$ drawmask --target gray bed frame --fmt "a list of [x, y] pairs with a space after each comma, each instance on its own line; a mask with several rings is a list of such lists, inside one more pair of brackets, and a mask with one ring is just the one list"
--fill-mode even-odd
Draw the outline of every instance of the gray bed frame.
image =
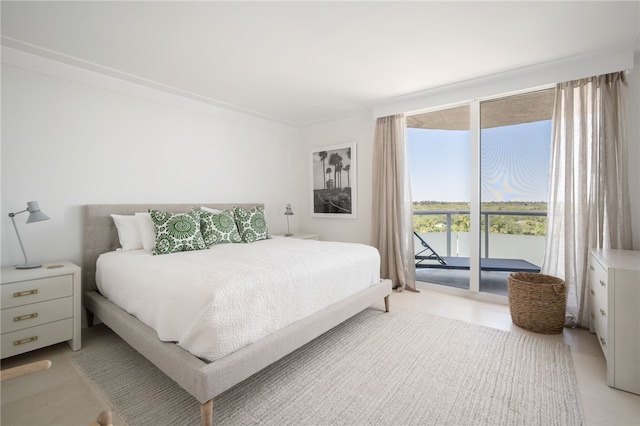
[[132, 204], [86, 205], [84, 211], [82, 284], [88, 323], [92, 325], [94, 315], [196, 399], [200, 404], [202, 425], [213, 425], [213, 398], [331, 329], [349, 318], [383, 299], [386, 313], [389, 309], [389, 297], [392, 287], [390, 280], [384, 280], [348, 298], [334, 304], [314, 314], [214, 362], [207, 362], [195, 356], [173, 343], [160, 341], [155, 331], [99, 294], [95, 283], [96, 261], [100, 254], [114, 250], [119, 247], [117, 232], [110, 214], [132, 214], [154, 208], [172, 212], [189, 212], [193, 207], [204, 206], [221, 210], [230, 209], [234, 205], [245, 208], [255, 207], [256, 203], [220, 204], [203, 203], [199, 204]]

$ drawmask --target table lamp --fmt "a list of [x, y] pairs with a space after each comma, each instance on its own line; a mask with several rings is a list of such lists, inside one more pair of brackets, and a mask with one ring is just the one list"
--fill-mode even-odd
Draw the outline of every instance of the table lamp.
[[287, 204], [284, 215], [285, 214], [287, 218], [287, 232], [285, 235], [285, 237], [289, 237], [293, 235], [294, 234], [290, 233], [289, 224], [289, 216], [293, 215], [294, 214], [291, 207], [291, 204]]
[[31, 269], [38, 268], [42, 266], [41, 264], [29, 264], [27, 257], [14, 217], [19, 214], [26, 212], [30, 212], [26, 222], [27, 223], [37, 222], [49, 219], [49, 217], [42, 212], [39, 207], [37, 201], [31, 201], [27, 203], [27, 209], [14, 213], [9, 213], [9, 216], [11, 219], [16, 232], [19, 243], [25, 260], [24, 265], [16, 265], [16, 269]]

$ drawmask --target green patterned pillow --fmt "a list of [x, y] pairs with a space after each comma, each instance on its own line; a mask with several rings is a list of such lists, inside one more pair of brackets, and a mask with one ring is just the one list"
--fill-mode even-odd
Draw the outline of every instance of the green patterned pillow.
[[183, 251], [188, 251], [199, 250], [207, 248], [203, 237], [200, 230], [200, 212], [184, 213], [173, 213], [152, 209], [148, 210], [153, 221], [156, 235], [156, 245], [153, 251], [154, 255], [173, 253]]
[[252, 242], [271, 238], [267, 226], [263, 206], [257, 206], [249, 210], [234, 206], [233, 208], [235, 220], [241, 237], [243, 242]]
[[193, 209], [199, 212], [201, 221], [201, 230], [206, 246], [210, 247], [216, 244], [225, 243], [241, 243], [242, 241], [235, 222], [231, 212], [227, 210], [217, 213], [212, 213], [207, 211]]

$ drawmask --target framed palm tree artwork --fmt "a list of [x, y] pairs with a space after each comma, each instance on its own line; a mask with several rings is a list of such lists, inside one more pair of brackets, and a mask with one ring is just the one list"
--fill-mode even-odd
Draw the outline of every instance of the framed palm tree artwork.
[[312, 213], [312, 217], [345, 218], [357, 218], [356, 185], [356, 142], [341, 144], [323, 147], [316, 147], [311, 150]]

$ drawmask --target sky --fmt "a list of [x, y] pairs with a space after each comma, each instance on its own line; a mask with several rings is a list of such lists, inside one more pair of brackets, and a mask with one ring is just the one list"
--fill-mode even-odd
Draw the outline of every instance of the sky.
[[[547, 201], [550, 151], [551, 119], [538, 122], [528, 123], [481, 130], [481, 201]], [[409, 167], [412, 191], [413, 201], [470, 201], [470, 140], [469, 131], [434, 130], [407, 128]]]

